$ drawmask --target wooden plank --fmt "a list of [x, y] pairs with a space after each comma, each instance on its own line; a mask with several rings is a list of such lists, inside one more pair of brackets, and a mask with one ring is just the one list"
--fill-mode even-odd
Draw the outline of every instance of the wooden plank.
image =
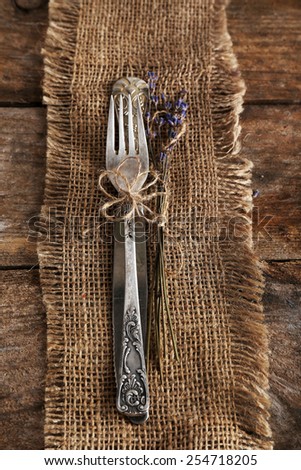
[[[228, 9], [229, 28], [242, 73], [246, 81], [248, 91], [246, 97], [247, 102], [264, 102], [268, 101], [301, 102], [301, 61], [297, 59], [301, 56], [301, 37], [300, 33], [301, 15], [301, 4], [299, 0], [251, 0], [232, 0]], [[13, 1], [0, 0], [1, 15], [0, 20], [0, 103], [32, 103], [41, 101], [42, 59], [40, 53], [47, 25], [47, 5], [45, 1], [37, 0], [30, 2], [26, 0], [17, 0], [18, 5], [24, 8], [16, 8]], [[26, 5], [30, 5], [34, 8], [26, 10]]]
[[33, 232], [34, 224], [38, 219], [43, 196], [45, 173], [45, 136], [46, 128], [45, 109], [41, 108], [22, 109], [15, 108], [1, 109], [0, 108], [0, 158], [1, 170], [0, 174], [1, 196], [1, 223], [0, 227], [2, 251], [1, 260], [1, 266], [28, 265], [33, 265], [37, 263], [36, 246], [36, 237]]
[[301, 188], [300, 158], [301, 152], [301, 135], [300, 130], [301, 106], [247, 106], [242, 116], [242, 154], [254, 162], [253, 179], [253, 188], [260, 190], [260, 195], [254, 200], [253, 223], [254, 242], [257, 252], [262, 259], [270, 260], [301, 259]]
[[0, 103], [40, 103], [42, 99], [42, 95], [41, 84], [43, 73], [41, 50], [46, 30], [47, 22], [47, 2], [31, 2], [31, 7], [20, 0], [15, 1], [0, 0], [0, 8], [1, 12], [0, 19]]
[[1, 335], [0, 339], [1, 347], [1, 378], [3, 382], [0, 393], [1, 407], [0, 445], [2, 449], [42, 449], [44, 444], [43, 440], [44, 400], [44, 381], [46, 366], [46, 326], [44, 309], [41, 298], [38, 270], [29, 271], [23, 270], [21, 271], [0, 271], [1, 299]]
[[301, 380], [301, 351], [300, 347], [301, 325], [301, 261], [298, 262], [270, 263], [265, 265], [266, 271], [266, 286], [264, 298], [264, 305], [267, 325], [270, 338], [270, 385], [271, 409], [271, 424], [276, 449], [301, 449], [301, 390], [300, 386]]
[[[1, 447], [7, 449], [39, 449], [43, 447], [43, 414], [46, 336], [45, 317], [42, 301], [37, 270], [0, 271], [0, 283], [2, 287], [3, 321], [1, 345], [4, 384], [1, 389], [2, 410], [0, 432]], [[300, 418], [301, 394], [300, 386], [301, 376], [301, 354], [299, 343], [301, 332], [301, 262], [265, 263], [266, 288], [264, 303], [267, 324], [270, 337], [270, 369], [271, 423], [276, 449], [298, 449], [301, 445], [301, 422]]]
[[[254, 238], [256, 250], [261, 258], [268, 260], [301, 259], [301, 200], [299, 163], [300, 159], [301, 137], [299, 130], [301, 118], [301, 107], [295, 105], [287, 107], [280, 106], [247, 106], [242, 117], [242, 154], [254, 162], [253, 188], [260, 190], [260, 196], [254, 200]], [[34, 224], [38, 217], [42, 201], [45, 172], [45, 110], [40, 108], [22, 109], [0, 109], [0, 126], [2, 131], [0, 135], [1, 161], [2, 215], [1, 232], [3, 245], [0, 266], [19, 266], [34, 265], [38, 262], [36, 252], [36, 230]]]
[[265, 102], [269, 101], [282, 102], [301, 102], [301, 61], [297, 59], [301, 57], [301, 4], [300, 0], [232, 0], [228, 9], [228, 17], [229, 31], [231, 35], [240, 68], [247, 85], [246, 102]]

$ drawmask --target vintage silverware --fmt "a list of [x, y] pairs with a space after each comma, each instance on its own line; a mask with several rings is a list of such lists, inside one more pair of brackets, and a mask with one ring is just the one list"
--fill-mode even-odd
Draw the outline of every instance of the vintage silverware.
[[[144, 348], [146, 333], [147, 286], [146, 265], [145, 234], [140, 228], [138, 245], [135, 227], [137, 221], [134, 216], [121, 222], [114, 223], [115, 244], [114, 249], [113, 292], [114, 358], [117, 389], [117, 407], [118, 411], [128, 416], [133, 423], [142, 423], [148, 418], [149, 398]], [[147, 177], [149, 166], [148, 151], [141, 108], [141, 95], [137, 94], [137, 81], [143, 82], [133, 77], [118, 80], [114, 87], [110, 102], [107, 136], [106, 159], [106, 169], [113, 172], [108, 176], [118, 192], [129, 190], [138, 192], [142, 187]], [[115, 143], [115, 105], [118, 112], [118, 152]], [[120, 86], [124, 81], [127, 86]]]

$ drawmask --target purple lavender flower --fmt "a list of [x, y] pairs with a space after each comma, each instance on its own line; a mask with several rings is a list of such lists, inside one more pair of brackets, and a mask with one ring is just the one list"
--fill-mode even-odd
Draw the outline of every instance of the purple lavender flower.
[[159, 153], [159, 159], [161, 162], [168, 157], [176, 143], [185, 120], [188, 106], [185, 100], [186, 90], [181, 90], [178, 94], [176, 99], [174, 100], [164, 93], [155, 92], [157, 85], [158, 76], [153, 72], [149, 71], [148, 74], [149, 93], [150, 97], [149, 108], [149, 112], [146, 113], [147, 133], [149, 139], [158, 141], [161, 145], [161, 150]]
[[175, 130], [171, 129], [172, 130], [169, 130], [168, 134], [170, 138], [174, 139], [177, 135], [177, 132]]
[[183, 100], [184, 99], [180, 98], [175, 102], [175, 107], [178, 108], [180, 108], [183, 102]]
[[159, 80], [158, 79], [158, 77], [155, 72], [151, 71], [150, 71], [147, 73], [148, 77], [149, 78], [155, 81]]
[[150, 95], [152, 96], [156, 87], [157, 82], [158, 78], [158, 76], [153, 72], [150, 71], [147, 73], [148, 77], [148, 83], [150, 91]]
[[175, 104], [176, 108], [180, 109], [182, 111], [186, 111], [188, 107], [187, 103], [181, 98], [179, 98], [176, 102]]

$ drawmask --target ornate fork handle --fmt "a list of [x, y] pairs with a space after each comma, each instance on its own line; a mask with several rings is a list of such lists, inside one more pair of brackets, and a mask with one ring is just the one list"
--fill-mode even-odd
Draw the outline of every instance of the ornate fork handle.
[[117, 407], [120, 412], [129, 416], [133, 421], [142, 422], [146, 420], [148, 416], [149, 400], [149, 394], [146, 373], [146, 368], [139, 302], [136, 253], [135, 228], [135, 219], [130, 219], [124, 221], [125, 275], [125, 286], [124, 307], [122, 327], [122, 349], [119, 370], [117, 370]]

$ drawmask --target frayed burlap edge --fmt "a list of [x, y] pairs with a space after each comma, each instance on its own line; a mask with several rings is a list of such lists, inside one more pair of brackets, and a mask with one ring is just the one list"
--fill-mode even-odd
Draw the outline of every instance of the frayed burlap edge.
[[[272, 447], [270, 429], [268, 423], [268, 345], [261, 301], [264, 285], [259, 261], [254, 254], [252, 243], [251, 211], [252, 207], [251, 174], [252, 163], [237, 155], [239, 148], [239, 120], [245, 88], [238, 71], [230, 37], [227, 32], [225, 9], [228, 0], [216, 0], [212, 17], [211, 36], [212, 45], [211, 106], [215, 154], [217, 161], [219, 193], [223, 198], [219, 213], [220, 221], [238, 217], [244, 222], [236, 227], [236, 234], [244, 238], [236, 247], [235, 260], [228, 243], [220, 244], [220, 254], [224, 268], [225, 297], [230, 300], [228, 304], [232, 339], [231, 355], [235, 388], [234, 395], [237, 425], [241, 433], [237, 438], [238, 448], [255, 448], [268, 449]], [[41, 221], [49, 226], [52, 218], [52, 208], [55, 208], [54, 223], [65, 216], [68, 186], [63, 175], [70, 173], [71, 136], [70, 119], [71, 91], [80, 0], [68, 0], [62, 1], [52, 0], [49, 7], [50, 21], [44, 51], [45, 78], [44, 83], [44, 100], [48, 107], [47, 173], [44, 203], [41, 213]], [[39, 243], [38, 249], [43, 297], [47, 310], [48, 325], [47, 338], [48, 367], [46, 381], [45, 448], [59, 448], [64, 429], [64, 418], [61, 411], [64, 400], [64, 371], [62, 366], [65, 351], [59, 319], [64, 311], [61, 296], [61, 280], [64, 261], [63, 244], [63, 230], [55, 226], [55, 240], [49, 238]]]
[[[245, 84], [239, 72], [236, 58], [234, 54], [231, 38], [227, 30], [226, 8], [231, 0], [216, 0], [212, 17], [211, 38], [212, 43], [211, 106], [215, 155], [217, 163], [218, 184], [219, 188], [218, 193], [222, 199], [219, 204], [219, 225], [225, 229], [222, 235], [225, 241], [220, 241], [220, 253], [224, 270], [224, 282], [225, 296], [228, 300], [228, 309], [230, 320], [230, 331], [232, 336], [231, 353], [234, 384], [234, 395], [237, 425], [241, 431], [240, 448], [247, 449], [253, 448], [264, 449], [272, 449], [271, 429], [268, 422], [269, 414], [269, 405], [268, 388], [269, 384], [268, 337], [263, 315], [262, 297], [264, 290], [264, 280], [260, 261], [254, 253], [252, 235], [252, 197], [251, 178], [252, 162], [239, 155], [241, 145], [239, 138], [241, 127], [239, 123], [239, 116], [243, 109], [243, 97], [245, 93]], [[235, 224], [235, 231], [231, 229], [230, 220]], [[234, 253], [233, 236], [237, 240]]]
[[48, 105], [47, 110], [47, 122], [48, 126], [47, 143], [47, 163], [44, 202], [41, 212], [41, 224], [45, 224], [44, 231], [47, 235], [47, 239], [42, 241], [38, 244], [38, 251], [40, 267], [40, 276], [44, 301], [47, 313], [47, 368], [45, 398], [45, 423], [44, 428], [46, 449], [52, 449], [59, 448], [64, 432], [64, 417], [62, 411], [65, 399], [64, 390], [64, 369], [62, 365], [65, 352], [65, 343], [64, 332], [61, 326], [61, 319], [64, 314], [64, 299], [62, 299], [62, 271], [64, 264], [64, 230], [61, 224], [65, 219], [67, 198], [69, 188], [66, 175], [70, 174], [71, 136], [71, 123], [70, 119], [72, 79], [77, 36], [77, 26], [79, 14], [80, 0], [66, 0], [62, 1], [52, 0], [49, 5], [49, 24], [45, 44], [42, 53], [44, 57], [44, 103]]

